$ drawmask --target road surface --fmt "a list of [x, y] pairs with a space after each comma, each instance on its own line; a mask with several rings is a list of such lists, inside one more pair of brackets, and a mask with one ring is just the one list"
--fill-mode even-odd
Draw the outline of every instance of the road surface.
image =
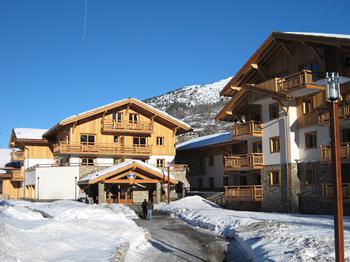
[[[141, 261], [148, 262], [156, 261], [158, 262], [163, 261], [167, 262], [178, 261], [204, 262], [205, 261], [215, 262], [230, 261], [249, 261], [245, 259], [241, 259], [245, 256], [244, 252], [239, 249], [234, 247], [234, 240], [229, 241], [206, 230], [196, 228], [187, 224], [176, 218], [165, 216], [155, 216], [152, 221], [140, 219], [135, 220], [138, 226], [145, 228], [150, 232], [151, 236], [150, 243], [153, 247], [146, 250]], [[234, 254], [237, 259], [229, 259], [226, 256], [228, 247]]]

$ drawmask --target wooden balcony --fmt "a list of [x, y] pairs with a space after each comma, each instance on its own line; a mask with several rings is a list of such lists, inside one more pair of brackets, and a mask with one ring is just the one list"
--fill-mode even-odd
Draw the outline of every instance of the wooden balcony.
[[131, 123], [127, 121], [124, 121], [120, 122], [108, 119], [103, 119], [101, 123], [101, 130], [102, 132], [123, 133], [136, 133], [151, 134], [153, 130], [153, 124], [151, 123]]
[[324, 88], [314, 84], [315, 80], [314, 73], [313, 73], [309, 70], [302, 70], [301, 72], [295, 73], [285, 77], [278, 77], [270, 79], [260, 83], [256, 86], [261, 87], [271, 91], [284, 92], [294, 91], [294, 90], [302, 88]]
[[225, 156], [225, 170], [230, 171], [236, 171], [234, 170], [241, 171], [246, 170], [261, 169], [263, 166], [263, 154], [261, 153], [250, 153], [252, 154], [237, 155], [229, 156]]
[[[322, 194], [324, 199], [327, 200], [332, 200], [333, 198], [334, 191], [333, 188], [333, 184], [322, 184]], [[343, 183], [342, 186], [343, 198], [344, 202], [350, 202], [350, 183]]]
[[57, 155], [73, 154], [84, 155], [92, 156], [97, 155], [128, 156], [149, 156], [151, 153], [151, 146], [143, 145], [119, 145], [111, 143], [109, 144], [84, 144], [64, 142], [59, 143], [54, 145], [54, 154]]
[[[350, 105], [348, 104], [342, 104], [338, 106], [339, 114], [339, 119], [341, 120], [350, 119]], [[330, 119], [330, 115], [329, 110], [323, 110], [325, 111], [321, 111], [319, 118], [319, 123], [322, 124], [327, 123]]]
[[[169, 169], [170, 167], [170, 172], [182, 172], [186, 171], [188, 166], [185, 164], [170, 164]], [[167, 171], [168, 169], [168, 167], [166, 166], [161, 166], [153, 165], [156, 167], [162, 170]]]
[[25, 157], [25, 152], [21, 150], [16, 150], [11, 153], [11, 157], [12, 161], [24, 161]]
[[233, 127], [232, 132], [234, 139], [240, 139], [244, 140], [248, 138], [249, 137], [261, 137], [263, 133], [262, 128], [262, 124], [258, 122], [252, 121], [248, 121], [250, 122], [235, 124]]
[[259, 202], [263, 200], [263, 186], [261, 185], [246, 185], [244, 186], [225, 186], [225, 200], [232, 201], [255, 201]]
[[22, 169], [15, 169], [11, 171], [11, 176], [12, 174], [11, 179], [13, 181], [24, 181], [24, 173]]
[[[341, 161], [342, 160], [350, 160], [350, 142], [346, 142], [348, 143], [341, 143], [340, 150]], [[331, 149], [330, 145], [321, 145], [321, 161], [331, 161], [332, 154], [331, 153]]]

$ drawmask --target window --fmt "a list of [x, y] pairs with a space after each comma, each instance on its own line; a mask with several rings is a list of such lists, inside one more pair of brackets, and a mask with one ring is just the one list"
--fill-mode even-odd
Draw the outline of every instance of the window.
[[229, 176], [224, 176], [223, 178], [223, 182], [224, 186], [229, 186], [230, 184]]
[[198, 189], [202, 189], [203, 187], [203, 178], [197, 178], [197, 185]]
[[123, 114], [122, 112], [118, 112], [116, 113], [114, 112], [112, 116], [113, 120], [113, 121], [122, 122]]
[[156, 162], [156, 166], [159, 167], [165, 167], [165, 159], [157, 159]]
[[253, 149], [253, 153], [262, 153], [262, 142], [253, 142], [252, 145]]
[[0, 194], [3, 194], [3, 180], [0, 180]]
[[269, 106], [269, 110], [270, 120], [275, 119], [279, 117], [279, 107], [277, 103], [273, 104], [270, 104]]
[[118, 144], [119, 142], [119, 136], [115, 135], [114, 136], [114, 143]]
[[121, 163], [124, 161], [120, 158], [114, 158], [114, 165], [116, 165]]
[[159, 146], [164, 146], [164, 137], [156, 137], [156, 145]]
[[95, 143], [95, 135], [88, 134], [84, 134], [83, 136], [82, 134], [80, 140], [81, 144], [88, 145], [94, 145]]
[[350, 56], [349, 56], [345, 58], [345, 67], [350, 67]]
[[247, 185], [247, 176], [241, 176], [239, 177], [240, 185]]
[[129, 122], [132, 123], [138, 123], [138, 117], [139, 119], [138, 115], [139, 116], [138, 114], [130, 113], [129, 116]]
[[209, 156], [208, 159], [208, 166], [212, 167], [213, 165], [214, 167], [214, 156]]
[[279, 186], [280, 182], [280, 172], [277, 170], [272, 170], [274, 171], [270, 171], [270, 185], [273, 186]]
[[305, 148], [317, 148], [317, 133], [316, 131], [314, 132], [305, 133]]
[[306, 168], [305, 171], [305, 181], [306, 185], [311, 185], [315, 184], [315, 175], [314, 168]]
[[270, 153], [280, 152], [280, 137], [273, 137], [271, 138], [270, 139]]
[[93, 166], [95, 162], [94, 158], [81, 158], [81, 165], [86, 166]]
[[146, 146], [146, 138], [144, 137], [133, 137], [133, 145], [136, 146]]
[[215, 187], [215, 182], [214, 177], [209, 177], [209, 189], [214, 189]]
[[306, 114], [312, 112], [314, 110], [313, 99], [311, 98], [308, 98], [304, 99], [302, 103], [303, 109], [303, 114]]

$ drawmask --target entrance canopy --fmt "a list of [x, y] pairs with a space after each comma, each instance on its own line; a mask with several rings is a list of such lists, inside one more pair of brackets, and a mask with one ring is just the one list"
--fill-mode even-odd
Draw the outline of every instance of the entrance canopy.
[[[168, 174], [157, 168], [151, 165], [138, 160], [128, 160], [119, 164], [102, 170], [91, 174], [81, 179], [78, 183], [82, 185], [87, 184], [105, 183], [122, 184], [153, 184], [158, 183], [163, 181], [166, 182], [168, 181]], [[170, 174], [170, 184], [176, 184], [179, 182]]]

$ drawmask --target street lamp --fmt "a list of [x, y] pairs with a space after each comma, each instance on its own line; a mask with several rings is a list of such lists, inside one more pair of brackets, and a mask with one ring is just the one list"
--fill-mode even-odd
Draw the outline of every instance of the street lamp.
[[330, 105], [330, 122], [331, 144], [332, 165], [333, 181], [334, 214], [334, 224], [335, 246], [335, 256], [337, 262], [344, 262], [344, 247], [343, 224], [343, 205], [342, 182], [341, 170], [340, 147], [339, 113], [338, 110], [338, 101], [340, 97], [339, 74], [333, 72], [331, 73], [326, 73], [326, 98]]

